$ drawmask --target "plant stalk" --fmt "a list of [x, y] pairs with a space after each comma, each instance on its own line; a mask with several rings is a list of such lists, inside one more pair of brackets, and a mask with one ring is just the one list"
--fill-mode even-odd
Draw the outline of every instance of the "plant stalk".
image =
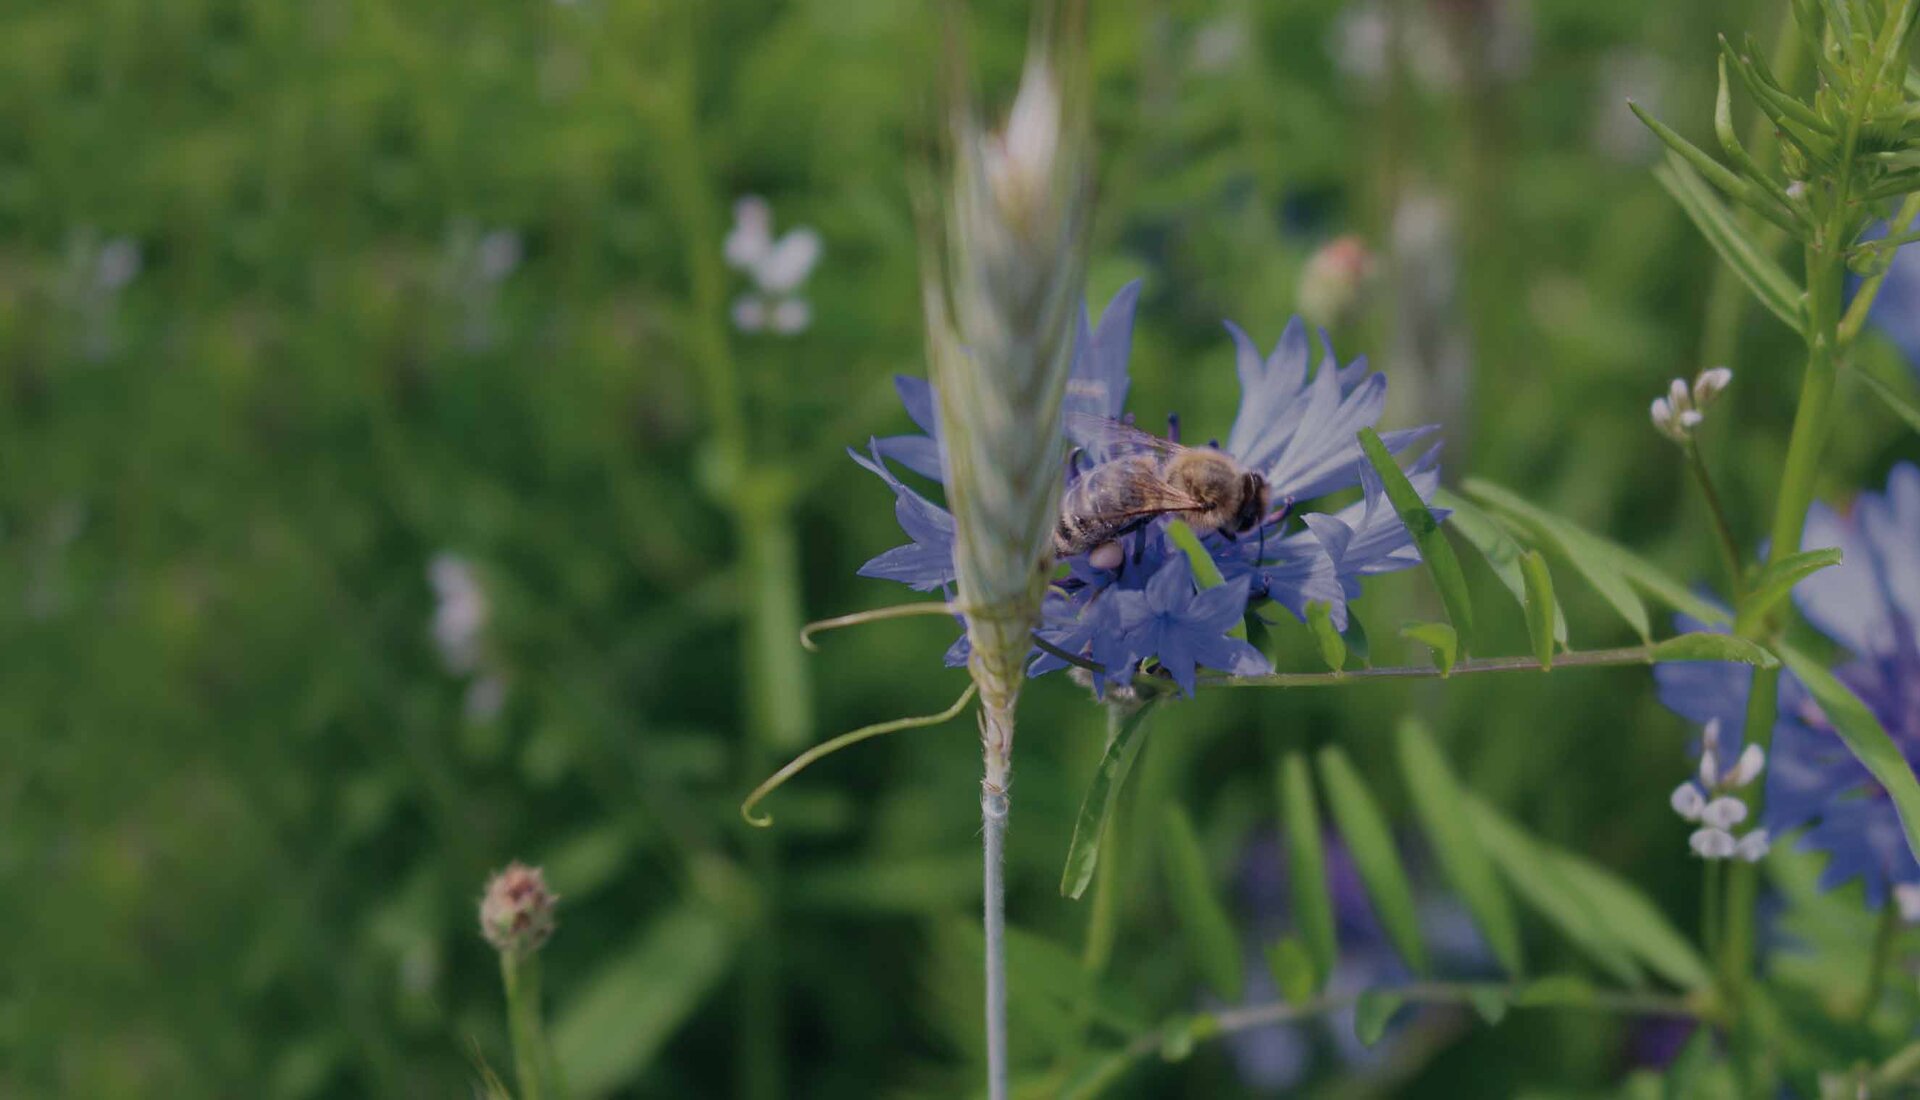
[[983, 918], [985, 953], [985, 1017], [988, 1070], [988, 1092], [990, 1100], [1006, 1100], [1008, 1095], [1007, 1006], [1005, 943], [1004, 843], [1009, 813], [1009, 802], [1004, 788], [996, 788], [991, 782], [983, 783], [981, 802], [983, 857]]
[[500, 955], [510, 1034], [520, 1095], [518, 1100], [564, 1100], [565, 1094], [545, 1032], [540, 1007], [540, 970], [538, 954], [531, 952], [503, 951]]

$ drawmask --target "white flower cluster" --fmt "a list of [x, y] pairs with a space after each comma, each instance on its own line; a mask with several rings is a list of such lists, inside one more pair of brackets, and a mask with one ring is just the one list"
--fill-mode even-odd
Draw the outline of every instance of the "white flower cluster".
[[1724, 366], [1701, 371], [1690, 389], [1684, 381], [1676, 378], [1671, 383], [1667, 395], [1657, 398], [1651, 405], [1651, 418], [1656, 429], [1677, 443], [1685, 444], [1691, 442], [1694, 430], [1704, 421], [1704, 412], [1731, 382], [1734, 374]]
[[811, 322], [811, 307], [799, 292], [822, 255], [822, 243], [819, 234], [809, 226], [796, 227], [777, 239], [773, 236], [771, 208], [763, 197], [748, 195], [734, 203], [734, 224], [724, 242], [723, 251], [727, 264], [747, 274], [754, 287], [737, 299], [731, 309], [735, 326], [744, 333], [768, 330], [784, 336], [803, 332]]
[[489, 658], [486, 636], [491, 607], [473, 565], [458, 555], [444, 551], [433, 556], [426, 573], [437, 600], [431, 631], [445, 669], [456, 677], [471, 677], [463, 706], [470, 721], [486, 722], [497, 716], [505, 703], [506, 680]]
[[1747, 819], [1747, 806], [1735, 793], [1758, 779], [1765, 768], [1765, 752], [1756, 744], [1747, 744], [1732, 768], [1721, 770], [1720, 724], [1716, 718], [1703, 729], [1703, 747], [1697, 780], [1686, 781], [1672, 792], [1671, 806], [1684, 820], [1701, 825], [1688, 840], [1693, 853], [1704, 859], [1736, 858], [1753, 863], [1767, 855], [1770, 843], [1767, 829], [1756, 828], [1736, 837], [1732, 830]]

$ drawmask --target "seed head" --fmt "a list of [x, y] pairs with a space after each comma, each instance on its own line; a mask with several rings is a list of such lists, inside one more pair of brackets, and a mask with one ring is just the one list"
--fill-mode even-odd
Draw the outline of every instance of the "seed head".
[[963, 88], [953, 91], [950, 118], [953, 160], [939, 233], [930, 232], [922, 284], [947, 494], [955, 529], [953, 564], [960, 605], [966, 609], [971, 671], [980, 690], [989, 787], [1003, 784], [1012, 733], [1012, 713], [1045, 590], [1065, 452], [1061, 405], [1071, 365], [1075, 323], [1081, 308], [1090, 174], [1082, 93], [1070, 77], [1084, 75], [1078, 44], [1070, 38], [1056, 51], [1042, 42], [1032, 51], [1005, 126], [989, 134], [977, 121]]
[[555, 925], [554, 912], [558, 897], [549, 890], [540, 868], [528, 866], [515, 861], [489, 881], [479, 908], [481, 930], [487, 941], [502, 953], [525, 954], [540, 948], [553, 932]]

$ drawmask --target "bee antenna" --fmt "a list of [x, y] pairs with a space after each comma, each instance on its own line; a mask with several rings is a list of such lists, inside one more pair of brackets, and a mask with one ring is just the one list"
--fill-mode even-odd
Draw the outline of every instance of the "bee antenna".
[[1220, 449], [1219, 441], [1217, 439], [1210, 439], [1208, 443], [1209, 447], [1216, 450]]
[[1176, 444], [1180, 442], [1180, 419], [1178, 413], [1168, 413], [1168, 439]]

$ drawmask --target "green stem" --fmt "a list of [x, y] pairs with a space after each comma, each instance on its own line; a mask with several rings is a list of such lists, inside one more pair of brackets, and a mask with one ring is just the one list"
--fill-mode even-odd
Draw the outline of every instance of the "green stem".
[[1857, 1023], [1863, 1027], [1867, 1024], [1885, 989], [1887, 974], [1892, 962], [1902, 923], [1898, 907], [1890, 897], [1883, 906], [1869, 960], [1866, 985], [1856, 1016]]
[[1709, 471], [1696, 443], [1689, 441], [1683, 445], [1690, 469], [1705, 498], [1712, 518], [1724, 565], [1728, 573], [1730, 589], [1736, 605], [1745, 600], [1745, 590], [1741, 551], [1726, 517], [1726, 513]]
[[1872, 1090], [1871, 1095], [1892, 1095], [1883, 1091], [1904, 1083], [1920, 1074], [1920, 1040], [1916, 1040], [1899, 1051], [1874, 1072], [1869, 1083]]
[[1717, 955], [1719, 945], [1724, 877], [1722, 870], [1726, 861], [1709, 859], [1703, 860], [1702, 927], [1702, 940], [1710, 958]]
[[532, 952], [504, 951], [500, 955], [510, 1034], [520, 1095], [518, 1100], [564, 1100], [565, 1092], [544, 1028], [540, 1004], [540, 971], [538, 955]]
[[1526, 1001], [1526, 984], [1425, 982], [1375, 990], [1328, 993], [1300, 1003], [1282, 1001], [1184, 1017], [1139, 1035], [1118, 1053], [1119, 1064], [1101, 1077], [1113, 1081], [1128, 1065], [1169, 1047], [1187, 1047], [1205, 1040], [1277, 1024], [1303, 1020], [1352, 1007], [1367, 992], [1395, 997], [1406, 1003], [1468, 1005], [1490, 993], [1507, 999], [1517, 1008], [1558, 1008], [1600, 1012], [1702, 1019], [1711, 1015], [1710, 1006], [1693, 999], [1648, 992], [1571, 987], [1548, 1000]]

